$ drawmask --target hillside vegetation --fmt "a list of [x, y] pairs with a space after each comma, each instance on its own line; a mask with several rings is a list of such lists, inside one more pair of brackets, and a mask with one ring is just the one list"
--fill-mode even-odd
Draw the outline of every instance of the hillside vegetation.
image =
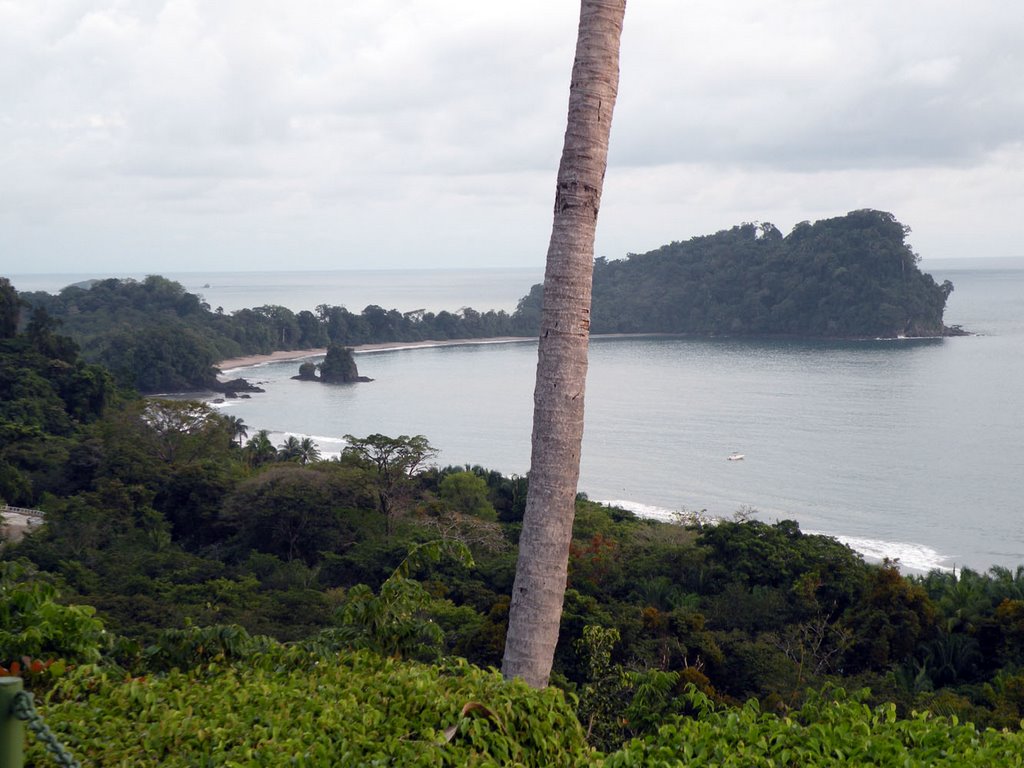
[[104, 369], [82, 363], [72, 343], [34, 316], [23, 333], [11, 319], [13, 289], [0, 280], [0, 370], [17, 374], [0, 378], [0, 502], [45, 510], [46, 525], [0, 550], [0, 673], [22, 673], [58, 735], [90, 765], [160, 764], [253, 765], [330, 765], [351, 754], [351, 764], [468, 765], [840, 765], [1019, 765], [1024, 695], [1024, 568], [905, 577], [893, 563], [871, 564], [833, 538], [804, 534], [792, 520], [769, 524], [755, 520], [656, 522], [578, 498], [553, 690], [534, 694], [484, 671], [501, 659], [527, 479], [471, 467], [432, 467], [433, 450], [425, 436], [350, 436], [340, 458], [321, 462], [314, 447], [293, 438], [282, 446], [198, 402], [136, 399], [115, 389]]
[[[50, 692], [45, 708], [46, 718], [76, 755], [89, 766], [284, 766], [479, 766], [692, 768], [696, 766], [747, 768], [844, 768], [848, 765], [915, 768], [1024, 765], [1024, 739], [1020, 732], [985, 730], [955, 719], [924, 715], [901, 720], [892, 705], [870, 706], [838, 689], [814, 696], [798, 710], [783, 716], [762, 712], [753, 700], [740, 708], [718, 706], [691, 686], [679, 694], [690, 714], [667, 717], [656, 731], [604, 754], [589, 746], [567, 696], [554, 687], [538, 692], [465, 664], [421, 665], [363, 652], [322, 653], [305, 648], [275, 646], [236, 661], [224, 660], [145, 678], [126, 679], [93, 666], [76, 670]], [[33, 742], [28, 753], [29, 764], [46, 765], [43, 746]]]

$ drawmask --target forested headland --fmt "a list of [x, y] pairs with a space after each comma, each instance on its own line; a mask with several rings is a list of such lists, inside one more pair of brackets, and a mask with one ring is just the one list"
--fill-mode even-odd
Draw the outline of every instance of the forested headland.
[[[938, 336], [956, 331], [943, 326], [944, 305], [953, 287], [948, 281], [940, 285], [918, 268], [918, 259], [906, 242], [907, 229], [888, 213], [866, 210], [814, 223], [800, 223], [785, 237], [771, 224], [747, 224], [619, 260], [597, 259], [595, 264], [591, 332], [596, 333], [667, 333], [706, 336], [789, 336], [839, 338]], [[466, 308], [456, 312], [401, 311], [370, 304], [357, 314], [341, 306], [324, 304], [296, 312], [276, 304], [223, 313], [180, 285], [157, 275], [140, 281], [109, 279], [82, 286], [68, 286], [55, 295], [43, 292], [21, 293], [38, 325], [57, 328], [78, 343], [85, 361], [105, 365], [117, 383], [145, 393], [199, 390], [218, 386], [214, 365], [221, 359], [279, 351], [379, 343], [536, 335], [543, 291], [539, 284], [521, 299], [514, 313]]]
[[[1012, 765], [1023, 753], [1019, 727], [1024, 711], [1024, 569], [904, 576], [894, 563], [871, 564], [832, 538], [802, 533], [793, 521], [652, 521], [578, 498], [569, 574], [552, 690], [531, 692], [485, 670], [500, 660], [528, 477], [507, 477], [477, 466], [437, 467], [427, 436], [351, 435], [340, 458], [320, 461], [314, 446], [272, 445], [267, 436], [198, 402], [138, 399], [101, 366], [83, 362], [76, 346], [37, 309], [24, 323], [14, 289], [0, 280], [0, 503], [42, 509], [46, 524], [0, 551], [0, 667], [24, 675], [49, 723], [86, 764], [299, 764], [544, 765], [839, 765]], [[29, 757], [43, 762], [42, 747], [35, 743]]]
[[[771, 223], [747, 223], [709, 235], [671, 244], [619, 260], [596, 259], [594, 274], [591, 333], [670, 333], [707, 335], [857, 338], [942, 336], [954, 332], [942, 324], [946, 301], [954, 286], [947, 281], [940, 285], [918, 268], [919, 259], [905, 240], [910, 230], [889, 213], [873, 210], [858, 210], [841, 217], [797, 224], [786, 237]], [[539, 315], [543, 286], [537, 285], [519, 306], [518, 315]]]
[[110, 279], [93, 282], [88, 287], [68, 286], [55, 295], [42, 292], [20, 293], [20, 298], [36, 318], [75, 340], [86, 360], [106, 366], [118, 383], [144, 393], [193, 391], [217, 387], [215, 364], [224, 359], [276, 351], [351, 346], [383, 342], [484, 338], [512, 335], [515, 325], [508, 313], [501, 311], [480, 312], [466, 307], [458, 313], [416, 311], [406, 312], [369, 305], [356, 314], [341, 306], [322, 304], [311, 310], [293, 311], [277, 304], [243, 309], [228, 314], [209, 307], [199, 295], [187, 292], [181, 284], [156, 275], [141, 280]]

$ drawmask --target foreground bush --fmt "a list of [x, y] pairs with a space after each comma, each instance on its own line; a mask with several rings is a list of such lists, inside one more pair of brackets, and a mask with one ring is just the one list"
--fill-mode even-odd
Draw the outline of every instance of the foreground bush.
[[8, 665], [26, 658], [40, 660], [69, 662], [95, 662], [100, 659], [102, 650], [110, 644], [102, 622], [94, 616], [96, 612], [92, 606], [64, 605], [58, 602], [59, 593], [50, 574], [40, 574], [29, 562], [0, 562], [0, 665]]
[[657, 735], [631, 742], [604, 762], [604, 768], [639, 766], [646, 768], [667, 768], [709, 766], [720, 768], [805, 768], [859, 766], [926, 768], [933, 766], [1024, 766], [1024, 737], [1021, 732], [979, 730], [971, 724], [924, 714], [898, 721], [894, 704], [872, 708], [838, 690], [834, 698], [815, 694], [803, 708], [785, 717], [762, 713], [753, 699], [740, 709], [716, 708], [705, 696], [691, 689], [688, 698], [698, 714], [693, 718], [678, 718], [660, 729]]
[[[77, 669], [55, 687], [40, 706], [47, 721], [86, 766], [582, 766], [667, 768], [707, 766], [745, 768], [806, 768], [860, 766], [919, 768], [934, 766], [1024, 766], [1024, 733], [978, 729], [971, 724], [925, 714], [900, 721], [892, 704], [872, 708], [840, 691], [811, 695], [808, 704], [784, 717], [761, 712], [755, 700], [740, 708], [718, 707], [691, 686], [683, 698], [693, 717], [672, 717], [655, 735], [633, 741], [606, 757], [590, 749], [568, 701], [558, 689], [537, 692], [461, 662], [432, 667], [359, 652], [327, 656], [293, 648], [278, 648], [234, 664], [211, 664], [152, 678], [118, 679], [96, 668]], [[32, 742], [27, 757], [27, 765], [47, 764], [40, 744]]]
[[[81, 669], [59, 684], [40, 707], [47, 721], [85, 766], [363, 766], [386, 765], [419, 766], [566, 766], [590, 763], [592, 755], [569, 703], [558, 690], [532, 691], [522, 684], [505, 684], [498, 674], [461, 664], [432, 667], [359, 652], [327, 657], [293, 649], [279, 649], [235, 665], [216, 665], [145, 679], [116, 679], [94, 669]], [[46, 765], [41, 746], [32, 742], [26, 764]]]

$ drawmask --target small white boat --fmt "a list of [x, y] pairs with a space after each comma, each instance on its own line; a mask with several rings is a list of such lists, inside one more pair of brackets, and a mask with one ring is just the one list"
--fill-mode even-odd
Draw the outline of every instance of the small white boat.
[[727, 457], [727, 461], [739, 461], [745, 459], [745, 454], [734, 452]]

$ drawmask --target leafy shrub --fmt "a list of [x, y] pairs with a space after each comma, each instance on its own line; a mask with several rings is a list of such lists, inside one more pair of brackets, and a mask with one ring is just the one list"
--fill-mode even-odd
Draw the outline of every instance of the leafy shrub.
[[753, 768], [786, 766], [814, 768], [821, 766], [901, 766], [905, 768], [924, 768], [934, 766], [1024, 766], [1024, 736], [1019, 732], [978, 730], [974, 725], [923, 713], [906, 720], [898, 720], [892, 703], [871, 708], [860, 701], [866, 693], [851, 697], [838, 688], [830, 695], [811, 695], [803, 708], [786, 717], [762, 713], [754, 699], [740, 709], [716, 708], [708, 698], [690, 687], [686, 695], [698, 714], [693, 718], [678, 718], [663, 726], [656, 735], [634, 741], [607, 758], [603, 768], [634, 766], [657, 768], [709, 766]]
[[58, 590], [50, 580], [23, 562], [0, 562], [0, 663], [6, 663], [26, 657], [38, 659], [60, 659], [72, 662], [94, 662], [99, 659], [101, 650], [109, 641], [102, 622], [94, 617], [95, 609], [90, 606], [63, 605], [58, 602]]
[[[363, 766], [386, 765], [417, 766], [569, 766], [589, 763], [592, 754], [569, 704], [558, 689], [534, 691], [519, 683], [505, 683], [495, 671], [486, 672], [461, 662], [432, 667], [361, 652], [324, 656], [297, 649], [278, 648], [238, 665], [218, 665], [146, 679], [117, 680], [94, 669], [82, 668], [61, 682], [40, 707], [49, 725], [84, 764], [95, 766], [131, 765], [190, 766]], [[27, 756], [27, 764], [44, 764], [43, 749], [33, 742]]]
[[158, 634], [155, 642], [145, 649], [144, 654], [148, 668], [152, 670], [176, 669], [183, 670], [198, 667], [208, 663], [250, 658], [260, 652], [265, 652], [278, 645], [276, 641], [266, 636], [252, 636], [242, 627], [235, 625], [217, 625], [208, 627], [188, 626], [182, 629], [165, 629]]

